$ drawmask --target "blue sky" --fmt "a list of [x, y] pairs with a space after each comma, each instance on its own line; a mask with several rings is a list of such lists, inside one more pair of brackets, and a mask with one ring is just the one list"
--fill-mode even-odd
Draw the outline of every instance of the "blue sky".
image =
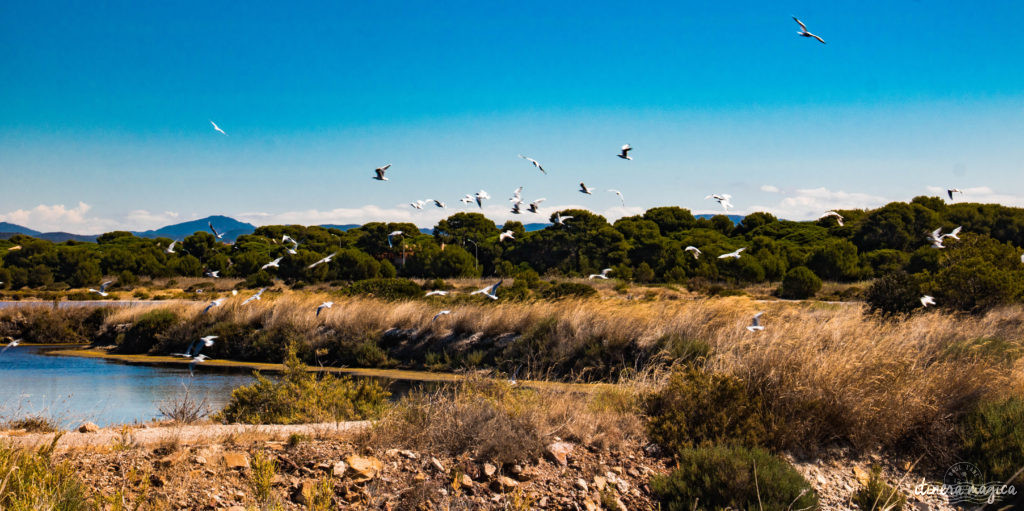
[[[485, 212], [499, 222], [509, 217], [506, 198], [520, 185], [527, 199], [545, 197], [547, 209], [580, 205], [613, 218], [659, 205], [680, 205], [701, 213], [716, 211], [707, 193], [731, 193], [739, 214], [765, 209], [785, 218], [811, 218], [832, 207], [869, 207], [957, 186], [966, 191], [964, 200], [1024, 205], [1024, 66], [1024, 5], [1012, 2], [729, 2], [563, 3], [541, 2], [330, 2], [285, 6], [279, 2], [173, 2], [158, 7], [139, 2], [43, 2], [7, 2], [0, 6], [0, 172], [6, 192], [0, 196], [0, 219], [39, 229], [96, 232], [117, 228], [149, 228], [211, 214], [225, 214], [257, 223], [359, 223], [372, 220], [408, 220], [426, 227], [461, 208], [457, 198], [484, 188], [494, 197]], [[446, 200], [450, 209], [415, 211], [406, 204], [425, 197]], [[829, 44], [798, 37], [791, 15], [798, 16]], [[370, 180], [373, 167], [392, 162], [387, 184]], [[633, 162], [613, 157], [623, 142], [634, 145]], [[534, 156], [550, 171], [545, 177], [516, 155]], [[575, 192], [581, 180], [601, 191], [590, 197]], [[624, 191], [627, 206], [622, 209], [608, 187]], [[521, 215], [519, 221], [543, 221], [547, 216]], [[212, 131], [211, 118], [229, 134]]]

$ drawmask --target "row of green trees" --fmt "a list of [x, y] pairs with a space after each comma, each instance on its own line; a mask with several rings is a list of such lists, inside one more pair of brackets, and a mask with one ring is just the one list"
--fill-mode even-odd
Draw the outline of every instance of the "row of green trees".
[[[957, 253], [957, 240], [948, 240], [948, 250], [932, 249], [926, 235], [935, 228], [951, 229], [959, 225], [981, 250], [1019, 265], [1019, 248], [1024, 245], [1024, 209], [969, 203], [948, 205], [934, 197], [917, 197], [909, 203], [894, 202], [878, 209], [842, 211], [844, 226], [832, 218], [801, 222], [781, 220], [767, 213], [751, 213], [736, 225], [728, 217], [696, 218], [686, 208], [661, 207], [610, 223], [603, 217], [584, 210], [560, 211], [573, 219], [528, 233], [520, 222], [509, 222], [500, 227], [479, 213], [459, 213], [440, 221], [429, 235], [409, 223], [372, 223], [346, 231], [319, 227], [265, 226], [229, 245], [221, 243], [209, 233], [198, 232], [180, 241], [173, 254], [165, 251], [172, 239], [141, 239], [125, 231], [101, 235], [96, 243], [67, 242], [56, 244], [20, 235], [1, 243], [0, 286], [13, 288], [59, 286], [84, 287], [98, 284], [105, 274], [131, 280], [140, 277], [200, 276], [215, 270], [220, 276], [245, 278], [252, 285], [264, 285], [277, 278], [289, 283], [335, 282], [398, 276], [432, 278], [515, 275], [530, 270], [542, 275], [585, 276], [611, 266], [613, 278], [643, 282], [683, 282], [695, 278], [737, 284], [781, 281], [787, 274], [799, 276], [803, 285], [788, 286], [793, 289], [811, 288], [804, 267], [820, 280], [850, 282], [897, 273], [938, 276], [950, 264], [948, 254]], [[718, 255], [746, 247], [739, 259], [717, 259]], [[289, 254], [292, 244], [280, 241], [286, 235], [300, 242], [296, 254]], [[328, 254], [336, 254], [330, 263], [309, 267]], [[959, 260], [988, 257], [974, 252], [957, 256]], [[704, 252], [698, 259], [684, 249], [692, 245]], [[514, 239], [499, 241], [501, 231], [513, 231]], [[278, 268], [260, 269], [277, 258], [282, 258]], [[18, 244], [19, 250], [3, 250]], [[956, 285], [948, 275], [944, 282]]]

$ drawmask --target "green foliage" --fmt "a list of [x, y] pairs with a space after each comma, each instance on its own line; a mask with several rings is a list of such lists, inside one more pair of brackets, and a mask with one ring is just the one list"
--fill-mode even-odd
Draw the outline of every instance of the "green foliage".
[[[962, 419], [958, 427], [960, 442], [960, 455], [962, 459], [975, 465], [981, 470], [987, 481], [1006, 481], [1024, 466], [1024, 399], [1016, 396], [1005, 400], [981, 402], [977, 408]], [[1012, 482], [1019, 484], [1024, 483], [1024, 476], [1020, 476]]]
[[814, 272], [807, 268], [802, 266], [798, 266], [789, 270], [784, 277], [779, 290], [779, 295], [784, 298], [793, 299], [805, 299], [813, 297], [821, 288], [822, 282]]
[[273, 495], [272, 491], [273, 483], [277, 470], [277, 465], [275, 459], [261, 451], [259, 451], [252, 456], [250, 460], [250, 471], [249, 478], [254, 497], [259, 504], [265, 505], [269, 503]]
[[1024, 267], [1021, 263], [1019, 251], [1011, 246], [983, 235], [964, 234], [961, 241], [951, 242], [951, 246], [945, 250], [940, 261], [940, 267], [932, 282], [935, 298], [940, 306], [960, 311], [976, 313], [984, 312], [996, 306], [1018, 301], [1024, 293]]
[[690, 511], [697, 505], [702, 509], [775, 510], [802, 509], [816, 509], [818, 502], [816, 493], [807, 481], [786, 461], [762, 449], [737, 446], [714, 445], [694, 448], [686, 448], [677, 453], [677, 468], [667, 475], [651, 478], [651, 488], [660, 500], [664, 509], [671, 511]]
[[957, 340], [946, 346], [942, 353], [941, 358], [945, 360], [961, 360], [977, 358], [999, 366], [1011, 367], [1024, 353], [1024, 348], [1019, 341], [1015, 342], [999, 338], [982, 338]]
[[146, 312], [123, 335], [118, 337], [117, 351], [123, 353], [145, 353], [151, 350], [157, 343], [179, 320], [178, 316], [170, 310], [160, 309]]
[[346, 289], [346, 292], [351, 295], [367, 295], [388, 300], [398, 300], [418, 297], [422, 295], [422, 290], [416, 283], [408, 279], [394, 278], [379, 278], [377, 279], [368, 279], [355, 282]]
[[886, 275], [872, 283], [865, 293], [865, 298], [870, 311], [887, 315], [902, 314], [907, 313], [920, 306], [920, 299], [922, 295], [920, 282], [917, 277], [901, 272]]
[[278, 380], [273, 381], [256, 372], [257, 383], [235, 389], [229, 402], [220, 415], [227, 423], [268, 424], [291, 424], [333, 421], [364, 420], [376, 418], [385, 410], [389, 394], [377, 383], [369, 379], [354, 380], [348, 377], [328, 374], [315, 375], [299, 360], [294, 347], [290, 347], [285, 360], [285, 371]]
[[572, 298], [584, 298], [594, 296], [598, 294], [594, 288], [585, 284], [570, 282], [560, 282], [547, 289], [544, 293], [544, 297], [549, 299]]
[[853, 502], [859, 509], [867, 511], [902, 511], [906, 504], [906, 497], [901, 494], [898, 489], [894, 488], [885, 482], [881, 475], [881, 467], [873, 466], [867, 484], [854, 494]]
[[760, 398], [749, 390], [744, 382], [730, 376], [708, 372], [693, 366], [674, 371], [665, 386], [648, 398], [645, 407], [649, 417], [648, 432], [652, 440], [674, 452], [679, 452], [690, 447], [726, 443], [742, 445], [751, 447], [766, 445], [771, 442], [776, 426], [776, 421]]
[[75, 468], [67, 462], [55, 462], [52, 458], [53, 449], [60, 437], [59, 433], [50, 444], [38, 450], [32, 450], [0, 444], [0, 509], [15, 511], [25, 511], [47, 509], [66, 511], [93, 510], [97, 508], [88, 500], [88, 488], [80, 479]]
[[669, 355], [673, 359], [683, 363], [700, 362], [708, 357], [711, 352], [711, 346], [706, 341], [684, 337], [678, 334], [670, 334], [659, 339], [657, 344], [663, 348]]

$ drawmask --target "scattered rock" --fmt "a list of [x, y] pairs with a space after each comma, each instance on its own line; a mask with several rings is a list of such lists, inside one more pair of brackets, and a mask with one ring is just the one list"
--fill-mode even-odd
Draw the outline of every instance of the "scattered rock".
[[520, 483], [515, 480], [505, 476], [497, 476], [491, 484], [492, 489], [496, 491], [503, 492], [510, 491], [516, 488]]
[[223, 459], [225, 464], [228, 469], [243, 469], [249, 466], [249, 458], [246, 453], [234, 451], [230, 451], [223, 454]]
[[403, 450], [399, 452], [399, 454], [404, 457], [411, 460], [415, 460], [419, 459], [419, 455], [416, 453], [410, 450]]
[[587, 482], [581, 478], [577, 478], [574, 484], [576, 488], [583, 492], [588, 492], [589, 488]]
[[607, 479], [602, 476], [595, 476], [593, 480], [593, 486], [599, 491], [603, 491], [607, 486]]
[[443, 464], [436, 457], [432, 457], [430, 460], [430, 464], [436, 471], [441, 472], [445, 472], [445, 469]]
[[344, 477], [345, 473], [347, 472], [348, 468], [347, 464], [343, 461], [337, 461], [333, 466], [331, 471], [333, 477], [340, 478]]
[[473, 484], [472, 478], [465, 474], [463, 474], [459, 479], [460, 484], [463, 488], [467, 489], [472, 488]]
[[83, 433], [94, 433], [98, 432], [99, 428], [96, 424], [87, 421], [81, 424], [78, 429], [78, 432]]
[[207, 465], [208, 461], [206, 457], [199, 455], [201, 456], [197, 456], [194, 458], [194, 462], [199, 465]]
[[853, 473], [856, 479], [863, 485], [867, 485], [869, 481], [870, 477], [868, 473], [863, 469], [856, 465], [853, 465]]
[[555, 442], [545, 447], [545, 454], [552, 460], [563, 466], [568, 465], [568, 457], [572, 452], [574, 448], [573, 444], [565, 442]]
[[246, 508], [243, 506], [236, 506], [238, 505], [234, 506], [228, 507], [226, 511], [246, 511]]
[[156, 461], [156, 466], [165, 468], [178, 465], [186, 459], [187, 453], [184, 451], [179, 450], [171, 453]]
[[497, 470], [495, 466], [489, 463], [484, 463], [482, 469], [484, 477], [488, 479], [492, 478], [495, 474]]
[[367, 457], [356, 455], [351, 455], [344, 460], [352, 471], [357, 482], [374, 479], [383, 467], [383, 463], [375, 457]]

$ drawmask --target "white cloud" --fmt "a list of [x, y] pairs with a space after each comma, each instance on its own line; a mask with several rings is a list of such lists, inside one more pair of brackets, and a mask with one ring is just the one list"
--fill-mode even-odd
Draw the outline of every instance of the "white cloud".
[[115, 230], [142, 230], [165, 225], [178, 221], [178, 214], [174, 212], [152, 213], [145, 210], [132, 211], [120, 219], [104, 218], [91, 215], [92, 206], [80, 201], [75, 207], [70, 208], [62, 204], [48, 205], [42, 204], [30, 209], [20, 209], [5, 213], [0, 213], [0, 220], [45, 232], [62, 231], [77, 234], [98, 234]]
[[785, 197], [775, 206], [756, 205], [744, 210], [749, 212], [758, 211], [768, 211], [777, 217], [792, 220], [804, 220], [816, 218], [825, 211], [835, 209], [855, 209], [874, 208], [885, 204], [890, 201], [884, 197], [855, 192], [834, 191], [822, 187], [811, 189], [798, 189], [791, 195]]
[[760, 190], [765, 192], [774, 193], [779, 193], [780, 189], [777, 187], [773, 185], [765, 184], [760, 187]]

